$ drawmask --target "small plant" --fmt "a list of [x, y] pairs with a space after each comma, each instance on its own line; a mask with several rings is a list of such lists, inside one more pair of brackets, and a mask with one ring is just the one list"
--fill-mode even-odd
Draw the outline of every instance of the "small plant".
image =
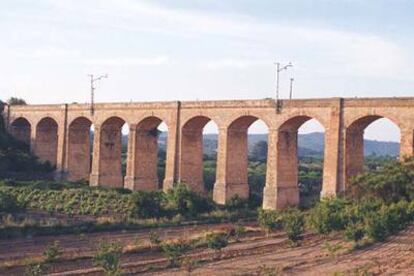
[[120, 258], [122, 254], [122, 248], [121, 244], [117, 243], [111, 243], [103, 242], [98, 245], [98, 250], [94, 257], [94, 263], [99, 266], [103, 268], [105, 275], [116, 276], [121, 275]]
[[217, 256], [219, 252], [221, 252], [222, 248], [225, 248], [228, 244], [228, 235], [225, 233], [208, 233], [205, 238], [207, 245], [208, 248], [212, 249], [216, 252]]
[[48, 246], [47, 247], [43, 253], [43, 255], [45, 258], [45, 262], [52, 262], [57, 260], [58, 258], [62, 253], [61, 247], [60, 246], [59, 241], [54, 241], [54, 243]]
[[376, 213], [372, 213], [366, 218], [365, 223], [365, 231], [368, 237], [375, 241], [384, 241], [388, 234], [387, 231], [386, 225], [383, 216], [378, 212], [374, 212]]
[[281, 271], [279, 267], [273, 266], [275, 267], [270, 267], [266, 265], [262, 265], [258, 267], [258, 272], [260, 276], [276, 276], [281, 275]]
[[40, 276], [44, 275], [44, 264], [42, 263], [34, 263], [27, 265], [24, 272], [26, 276]]
[[345, 230], [345, 236], [347, 240], [352, 241], [357, 245], [358, 245], [358, 242], [363, 238], [365, 234], [365, 230], [363, 225], [362, 224], [358, 224], [352, 223], [348, 225]]
[[305, 223], [304, 216], [300, 211], [296, 209], [291, 209], [293, 210], [288, 210], [283, 219], [283, 225], [289, 239], [291, 242], [296, 243], [300, 238], [300, 237], [304, 231], [304, 225]]
[[261, 227], [265, 230], [267, 236], [269, 236], [271, 232], [277, 229], [281, 229], [283, 225], [283, 221], [282, 216], [278, 211], [268, 210], [260, 210], [259, 213], [258, 218], [258, 222]]
[[245, 233], [246, 233], [246, 228], [241, 224], [236, 224], [234, 228], [234, 237], [236, 242], [239, 242], [240, 241], [240, 237]]
[[158, 233], [154, 231], [150, 231], [149, 234], [149, 240], [151, 244], [151, 246], [156, 246], [160, 245], [161, 242], [160, 237]]
[[168, 259], [171, 267], [175, 267], [179, 265], [180, 258], [192, 248], [191, 244], [185, 240], [179, 239], [179, 240], [171, 242], [166, 242], [161, 244], [161, 249], [164, 254]]
[[196, 265], [197, 265], [197, 260], [195, 260], [190, 257], [185, 257], [181, 262], [181, 268], [183, 268], [186, 272], [191, 273]]
[[343, 248], [341, 244], [337, 243], [336, 244], [332, 244], [326, 241], [325, 241], [322, 246], [322, 248], [326, 250], [332, 258], [336, 261], [340, 250]]

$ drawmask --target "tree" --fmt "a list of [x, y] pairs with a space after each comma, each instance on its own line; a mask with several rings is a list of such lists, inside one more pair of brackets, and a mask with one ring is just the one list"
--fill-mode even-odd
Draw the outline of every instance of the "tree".
[[282, 228], [283, 224], [283, 220], [282, 216], [279, 211], [267, 210], [260, 210], [259, 213], [258, 218], [258, 222], [261, 227], [265, 230], [268, 237], [271, 231]]
[[300, 236], [304, 231], [304, 226], [305, 222], [303, 213], [296, 209], [291, 209], [293, 210], [288, 210], [283, 219], [284, 229], [285, 230], [287, 234], [289, 239], [293, 242], [295, 242], [299, 240]]
[[262, 141], [258, 141], [253, 147], [251, 151], [251, 158], [256, 161], [264, 161], [267, 159], [268, 145], [266, 141], [260, 140]]
[[222, 248], [225, 248], [228, 244], [228, 235], [225, 233], [208, 233], [205, 238], [208, 248], [213, 249], [216, 253], [216, 254], [220, 252]]
[[7, 104], [12, 105], [27, 105], [26, 101], [23, 99], [15, 97], [12, 97], [7, 100]]

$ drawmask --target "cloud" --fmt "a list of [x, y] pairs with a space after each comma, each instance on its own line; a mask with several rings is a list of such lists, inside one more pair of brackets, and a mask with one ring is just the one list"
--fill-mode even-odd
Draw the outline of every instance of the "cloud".
[[165, 64], [169, 61], [168, 57], [164, 56], [158, 56], [154, 57], [150, 57], [132, 58], [106, 58], [90, 59], [86, 59], [82, 61], [83, 64], [97, 66], [156, 66]]

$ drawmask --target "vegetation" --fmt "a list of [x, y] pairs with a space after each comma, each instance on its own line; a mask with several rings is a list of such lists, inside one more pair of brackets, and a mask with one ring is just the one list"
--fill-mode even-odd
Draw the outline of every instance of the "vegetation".
[[283, 226], [286, 233], [289, 239], [293, 242], [295, 242], [299, 240], [304, 231], [304, 227], [305, 223], [304, 214], [298, 210], [296, 209], [292, 209], [287, 211], [283, 218]]
[[120, 258], [122, 254], [122, 246], [118, 243], [111, 243], [103, 242], [99, 244], [97, 252], [94, 258], [94, 264], [103, 268], [105, 275], [116, 276], [121, 275], [121, 271]]
[[165, 242], [161, 243], [161, 249], [163, 253], [167, 258], [169, 260], [170, 264], [171, 267], [175, 267], [178, 266], [181, 259], [184, 254], [191, 250], [193, 246], [192, 247], [191, 241], [189, 241], [182, 239], [178, 239], [180, 240]]
[[48, 246], [47, 247], [43, 254], [45, 258], [45, 262], [52, 262], [57, 260], [57, 259], [61, 254], [61, 250], [60, 245], [58, 241], [55, 241], [54, 243]]
[[258, 222], [261, 227], [266, 231], [267, 235], [268, 235], [273, 231], [277, 229], [281, 229], [283, 226], [283, 218], [281, 212], [277, 211], [269, 210], [260, 210], [258, 216]]

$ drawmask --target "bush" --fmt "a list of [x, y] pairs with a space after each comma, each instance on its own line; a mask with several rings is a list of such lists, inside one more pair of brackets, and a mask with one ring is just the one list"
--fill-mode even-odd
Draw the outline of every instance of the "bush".
[[304, 231], [304, 223], [305, 225], [304, 215], [300, 211], [296, 209], [292, 209], [287, 211], [283, 218], [283, 225], [288, 237], [291, 241], [296, 242]]
[[232, 197], [228, 201], [225, 206], [227, 210], [232, 211], [246, 209], [249, 207], [249, 203], [247, 199], [244, 199], [239, 196], [237, 194]]
[[221, 249], [226, 247], [228, 244], [228, 235], [225, 233], [208, 233], [205, 238], [207, 245], [207, 247], [216, 251], [221, 251]]
[[357, 243], [364, 237], [365, 233], [365, 229], [363, 224], [359, 224], [351, 223], [352, 224], [348, 224], [345, 230], [345, 235], [346, 239], [350, 241], [355, 241], [353, 242]]
[[184, 240], [180, 239], [181, 240], [167, 242], [161, 244], [161, 249], [163, 253], [168, 259], [170, 263], [170, 266], [175, 267], [179, 264], [180, 259], [184, 254], [192, 249], [192, 245], [188, 242]]
[[150, 231], [149, 234], [149, 240], [152, 246], [159, 245], [161, 242], [160, 237], [158, 233], [153, 231]]
[[283, 218], [280, 212], [272, 210], [260, 210], [258, 216], [258, 222], [261, 227], [265, 230], [267, 235], [268, 235], [273, 231], [277, 229], [281, 229], [283, 226]]
[[158, 191], [140, 191], [138, 192], [134, 192], [131, 197], [131, 200], [134, 206], [134, 213], [137, 217], [142, 218], [160, 218], [163, 214], [163, 207], [162, 207], [164, 199], [163, 193]]
[[177, 183], [173, 189], [169, 189], [165, 195], [167, 203], [167, 208], [173, 212], [175, 212], [185, 216], [195, 216], [201, 213], [209, 212], [214, 209], [214, 205], [211, 200], [201, 195], [190, 190], [185, 184], [181, 183]]
[[103, 242], [99, 244], [98, 250], [94, 258], [94, 263], [99, 266], [103, 268], [105, 275], [109, 275], [114, 276], [121, 275], [120, 258], [122, 254], [122, 246], [118, 243], [109, 243]]
[[58, 258], [62, 253], [61, 248], [58, 241], [56, 241], [51, 245], [47, 246], [46, 250], [43, 253], [44, 258], [45, 256], [45, 261], [48, 262], [52, 262], [58, 259]]
[[45, 269], [44, 264], [40, 263], [34, 263], [26, 266], [25, 271], [25, 275], [28, 276], [41, 276], [45, 274], [44, 271]]
[[317, 233], [322, 234], [327, 234], [335, 230], [341, 230], [345, 228], [347, 221], [345, 213], [345, 208], [348, 203], [344, 199], [338, 198], [326, 198], [328, 199], [323, 199], [315, 205], [315, 207], [311, 210], [309, 218], [310, 225], [315, 229]]
[[20, 206], [17, 201], [15, 197], [15, 196], [8, 194], [4, 192], [0, 191], [0, 212], [15, 212], [15, 211], [20, 209]]
[[368, 215], [365, 221], [365, 231], [367, 236], [372, 239], [376, 241], [384, 241], [387, 236], [387, 229], [384, 221], [384, 217], [382, 216], [380, 212], [375, 212]]

